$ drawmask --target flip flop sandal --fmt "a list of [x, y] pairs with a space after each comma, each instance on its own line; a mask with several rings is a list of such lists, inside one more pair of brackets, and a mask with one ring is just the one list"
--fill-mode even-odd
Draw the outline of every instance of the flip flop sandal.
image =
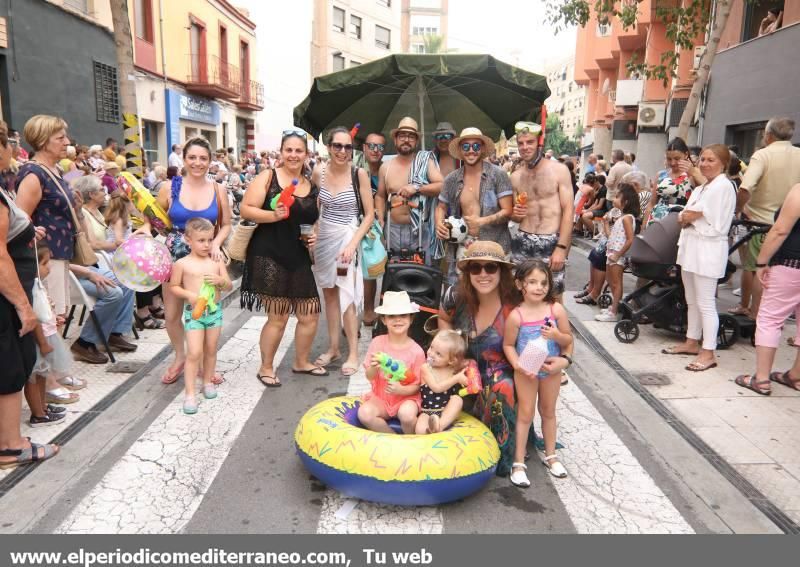
[[65, 388], [60, 387], [46, 392], [45, 403], [63, 405], [75, 403], [80, 400], [80, 395], [71, 392]]
[[[512, 469], [509, 478], [511, 483], [515, 486], [521, 488], [529, 488], [531, 485], [526, 473], [528, 466], [523, 463], [512, 463]], [[514, 468], [523, 469], [515, 471]]]
[[357, 366], [343, 366], [341, 370], [341, 374], [344, 376], [348, 377], [353, 375], [358, 372], [358, 370]]
[[292, 369], [292, 373], [297, 374], [316, 376], [321, 376], [319, 377], [327, 376], [330, 374], [326, 369], [320, 366], [318, 366], [308, 370], [302, 370]]
[[597, 305], [597, 301], [588, 295], [584, 297], [576, 300], [577, 305], [578, 304], [585, 305]]
[[563, 464], [558, 461], [558, 456], [554, 454], [552, 455], [542, 457], [542, 462], [545, 467], [547, 467], [551, 475], [557, 478], [567, 478], [567, 472]]
[[370, 320], [365, 320], [363, 321], [363, 325], [366, 327], [371, 327], [375, 326], [377, 322], [377, 317], [376, 319]]
[[213, 385], [218, 385], [222, 384], [225, 380], [225, 378], [219, 373], [215, 373], [212, 377], [211, 381]]
[[691, 355], [695, 356], [699, 353], [694, 352], [684, 351], [679, 351], [674, 348], [666, 348], [661, 350], [661, 354], [672, 355], [682, 355], [687, 356]]
[[715, 362], [706, 365], [692, 362], [684, 368], [687, 370], [693, 372], [701, 372], [717, 367], [717, 363]]
[[169, 367], [165, 373], [161, 376], [161, 382], [166, 385], [175, 383], [178, 379], [184, 369], [185, 363], [182, 363], [177, 366], [177, 368]]
[[87, 386], [87, 381], [71, 376], [66, 376], [56, 381], [61, 385], [68, 390], [75, 391], [83, 389]]
[[744, 315], [748, 317], [753, 318], [749, 309], [740, 305], [736, 306], [728, 309], [727, 312], [732, 315]]
[[573, 295], [573, 298], [578, 299], [584, 298], [585, 297], [589, 295], [589, 291], [588, 290], [584, 290], [582, 291], [577, 293]]
[[739, 386], [753, 391], [760, 395], [769, 396], [771, 395], [771, 389], [765, 389], [760, 386], [771, 384], [769, 380], [757, 381], [755, 379], [755, 375], [740, 375], [735, 378], [735, 383]]
[[[262, 383], [265, 387], [270, 388], [275, 388], [283, 386], [277, 376], [263, 375], [257, 374], [258, 381]], [[266, 381], [271, 378], [272, 382]]]
[[327, 353], [323, 353], [322, 355], [318, 356], [314, 363], [317, 366], [325, 367], [330, 365], [335, 362], [339, 361], [343, 357], [340, 355], [334, 357], [330, 357]]
[[770, 381], [778, 383], [797, 391], [800, 391], [800, 387], [797, 386], [800, 385], [800, 379], [796, 379], [791, 377], [788, 370], [785, 372], [772, 372], [769, 377]]

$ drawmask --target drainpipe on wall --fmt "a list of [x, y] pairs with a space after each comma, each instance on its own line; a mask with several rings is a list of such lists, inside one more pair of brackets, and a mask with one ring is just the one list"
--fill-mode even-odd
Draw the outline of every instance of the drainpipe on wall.
[[164, 37], [164, 17], [163, 6], [164, 0], [159, 0], [159, 28], [160, 38], [161, 56], [163, 79], [165, 90], [167, 87], [168, 82], [166, 64], [166, 57]]

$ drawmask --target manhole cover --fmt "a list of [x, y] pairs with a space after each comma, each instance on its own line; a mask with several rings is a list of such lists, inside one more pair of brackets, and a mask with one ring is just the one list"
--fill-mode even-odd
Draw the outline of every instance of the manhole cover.
[[670, 378], [667, 375], [658, 373], [641, 373], [635, 375], [640, 384], [647, 386], [662, 386], [669, 385], [671, 382]]

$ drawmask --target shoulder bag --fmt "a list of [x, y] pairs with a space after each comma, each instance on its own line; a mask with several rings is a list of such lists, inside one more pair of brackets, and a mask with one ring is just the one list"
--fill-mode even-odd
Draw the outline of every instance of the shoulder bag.
[[[377, 219], [373, 219], [372, 226], [360, 243], [362, 267], [362, 272], [364, 279], [375, 280], [385, 273], [385, 268], [388, 258], [387, 252], [382, 242], [383, 232]], [[359, 168], [354, 167], [351, 169], [352, 183], [356, 198], [359, 215], [359, 221], [363, 220], [364, 214], [364, 210], [360, 192], [360, 185], [358, 172]]]
[[98, 259], [90, 244], [87, 236], [83, 229], [82, 223], [80, 222], [68, 196], [56, 177], [47, 167], [37, 164], [50, 178], [65, 198], [71, 213], [73, 223], [75, 227], [73, 258], [72, 256], [71, 263], [83, 266], [91, 266], [98, 263]]
[[[247, 256], [247, 251], [249, 243], [258, 224], [251, 222], [241, 220], [234, 229], [229, 241], [227, 248], [227, 254], [231, 259], [239, 261], [245, 261]], [[266, 183], [268, 193], [273, 173], [271, 172], [268, 176]], [[264, 200], [268, 199], [267, 195]]]

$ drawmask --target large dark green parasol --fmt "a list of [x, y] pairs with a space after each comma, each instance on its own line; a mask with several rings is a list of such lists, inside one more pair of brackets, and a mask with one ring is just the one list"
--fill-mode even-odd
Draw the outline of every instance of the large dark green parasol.
[[335, 125], [350, 127], [360, 122], [359, 139], [374, 130], [388, 134], [405, 115], [417, 119], [423, 135], [423, 147], [430, 145], [430, 134], [438, 122], [446, 121], [452, 123], [457, 131], [471, 125], [497, 141], [502, 129], [508, 138], [512, 137], [515, 121], [539, 119], [541, 104], [551, 94], [544, 77], [507, 64], [489, 55], [393, 55], [362, 65], [316, 78], [306, 99], [294, 109], [294, 124], [317, 136]]

